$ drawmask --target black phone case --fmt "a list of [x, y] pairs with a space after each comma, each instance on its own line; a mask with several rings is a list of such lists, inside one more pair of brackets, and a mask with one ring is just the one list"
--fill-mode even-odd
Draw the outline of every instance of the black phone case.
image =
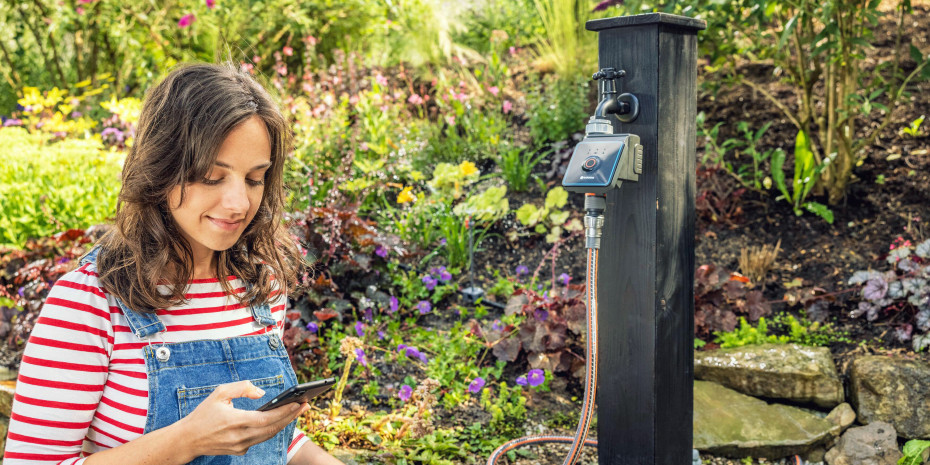
[[294, 402], [306, 402], [330, 389], [338, 380], [334, 377], [293, 386], [278, 395], [270, 401], [258, 408], [257, 411], [266, 411]]

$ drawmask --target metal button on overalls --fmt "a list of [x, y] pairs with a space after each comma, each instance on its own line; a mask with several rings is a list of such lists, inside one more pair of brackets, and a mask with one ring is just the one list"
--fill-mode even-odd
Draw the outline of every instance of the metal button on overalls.
[[272, 335], [269, 339], [269, 345], [272, 350], [277, 350], [277, 349], [280, 345], [280, 341], [278, 337], [276, 335]]
[[157, 348], [155, 354], [156, 352], [156, 357], [159, 361], [164, 362], [169, 360], [170, 356], [170, 349], [164, 346], [160, 346], [162, 347]]

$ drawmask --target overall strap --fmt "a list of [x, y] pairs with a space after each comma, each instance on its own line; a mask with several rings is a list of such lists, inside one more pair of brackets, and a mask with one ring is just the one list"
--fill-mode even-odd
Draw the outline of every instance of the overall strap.
[[[264, 326], [274, 325], [276, 323], [273, 317], [268, 303], [267, 301], [257, 306], [250, 306], [253, 317], [256, 322]], [[247, 294], [251, 290], [253, 286], [250, 282], [246, 282], [245, 285]]]
[[[141, 339], [166, 330], [166, 326], [164, 324], [155, 313], [139, 312], [134, 311], [126, 306], [118, 297], [114, 296], [115, 301], [126, 317], [132, 331], [137, 337]], [[98, 245], [92, 248], [90, 252], [81, 257], [79, 263], [80, 267], [90, 262], [96, 271], [96, 260], [100, 250], [100, 246]]]

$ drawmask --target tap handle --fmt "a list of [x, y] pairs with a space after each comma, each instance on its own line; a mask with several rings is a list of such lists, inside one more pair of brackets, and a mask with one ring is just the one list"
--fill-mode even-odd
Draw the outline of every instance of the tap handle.
[[600, 70], [591, 77], [595, 80], [601, 80], [599, 79], [611, 80], [625, 76], [625, 70], [617, 70], [614, 68], [608, 67]]

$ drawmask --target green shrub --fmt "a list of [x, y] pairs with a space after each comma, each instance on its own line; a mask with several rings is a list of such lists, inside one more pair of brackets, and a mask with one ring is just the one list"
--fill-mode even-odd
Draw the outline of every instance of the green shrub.
[[583, 130], [587, 119], [590, 115], [588, 97], [589, 85], [590, 80], [586, 78], [560, 79], [547, 75], [540, 84], [528, 94], [526, 116], [530, 119], [527, 123], [532, 137], [535, 143], [540, 146], [548, 142], [556, 142], [568, 140], [572, 134]]
[[119, 175], [124, 154], [102, 150], [98, 140], [66, 139], [58, 143], [45, 145], [42, 134], [29, 134], [25, 129], [12, 127], [0, 130], [0, 147], [4, 148], [5, 160], [0, 166], [0, 246], [23, 247], [27, 238], [47, 236], [70, 228], [83, 228], [103, 222], [114, 209], [120, 185]]

